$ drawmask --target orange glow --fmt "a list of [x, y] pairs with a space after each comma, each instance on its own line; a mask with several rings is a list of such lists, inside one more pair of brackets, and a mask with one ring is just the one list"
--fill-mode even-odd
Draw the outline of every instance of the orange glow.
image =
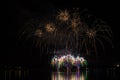
[[68, 11], [66, 10], [62, 11], [61, 10], [58, 14], [57, 18], [61, 21], [67, 21], [68, 20], [70, 16]]
[[55, 25], [52, 23], [48, 23], [48, 25], [47, 23], [45, 27], [47, 32], [53, 32], [55, 29]]

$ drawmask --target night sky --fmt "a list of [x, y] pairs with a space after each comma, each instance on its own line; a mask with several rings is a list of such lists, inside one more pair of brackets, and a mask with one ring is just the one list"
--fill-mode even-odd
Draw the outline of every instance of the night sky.
[[[102, 19], [108, 23], [111, 27], [113, 32], [113, 40], [114, 48], [111, 48], [108, 44], [108, 47], [106, 44], [106, 53], [100, 58], [106, 60], [107, 63], [107, 61], [110, 63], [112, 61], [116, 63], [116, 62], [120, 62], [120, 33], [119, 29], [120, 25], [119, 22], [120, 17], [119, 12], [119, 8], [120, 6], [116, 3], [118, 2], [106, 2], [100, 1], [102, 2], [83, 2], [79, 0], [74, 0], [69, 2], [59, 1], [51, 1], [41, 2], [41, 0], [37, 1], [35, 0], [33, 1], [19, 1], [13, 2], [13, 3], [9, 1], [8, 4], [8, 39], [8, 43], [7, 48], [8, 46], [8, 51], [7, 58], [8, 64], [33, 64], [38, 65], [41, 63], [42, 57], [40, 59], [39, 54], [39, 49], [34, 47], [31, 43], [25, 44], [24, 40], [23, 42], [18, 40], [19, 33], [25, 23], [26, 22], [31, 19], [40, 18], [43, 16], [47, 15], [51, 15], [47, 13], [55, 12], [53, 11], [60, 9], [66, 9], [66, 8], [70, 9], [75, 8], [86, 9], [90, 12], [89, 13], [94, 15]], [[70, 0], [66, 0], [68, 1]]]

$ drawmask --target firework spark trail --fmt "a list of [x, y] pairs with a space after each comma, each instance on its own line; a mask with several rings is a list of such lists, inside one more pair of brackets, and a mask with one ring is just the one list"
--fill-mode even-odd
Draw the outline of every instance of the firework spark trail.
[[[96, 51], [97, 49], [96, 42], [100, 42], [98, 43], [102, 45], [100, 46], [104, 48], [103, 40], [105, 40], [112, 44], [111, 40], [110, 40], [112, 36], [112, 32], [108, 25], [103, 21], [100, 19], [96, 19], [96, 18], [89, 24], [88, 20], [86, 19], [91, 19], [90, 17], [82, 16], [80, 15], [82, 14], [83, 16], [84, 12], [80, 13], [78, 9], [73, 9], [73, 11], [70, 11], [66, 9], [64, 10], [60, 10], [54, 17], [49, 19], [49, 18], [46, 17], [46, 20], [43, 20], [43, 22], [39, 20], [32, 20], [25, 25], [25, 27], [27, 27], [21, 34], [26, 36], [26, 40], [30, 40], [30, 39], [34, 38], [34, 39], [36, 46], [39, 46], [41, 51], [44, 51], [44, 48], [47, 48], [47, 53], [49, 52], [50, 48], [51, 44], [52, 45], [54, 49], [59, 49], [60, 45], [63, 48], [71, 48], [77, 50], [81, 50], [85, 48], [86, 48], [86, 54], [88, 54], [90, 53], [90, 49], [91, 47], [94, 48], [95, 52], [98, 52]], [[86, 13], [85, 14], [86, 16]], [[86, 20], [88, 21], [85, 21]]]

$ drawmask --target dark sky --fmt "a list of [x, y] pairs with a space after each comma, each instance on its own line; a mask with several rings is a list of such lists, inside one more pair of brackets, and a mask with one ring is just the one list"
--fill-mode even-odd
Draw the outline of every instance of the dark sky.
[[[70, 8], [77, 8], [77, 7], [81, 9], [88, 9], [88, 10], [91, 14], [96, 15], [96, 16], [101, 18], [107, 22], [111, 27], [113, 32], [113, 39], [114, 49], [108, 48], [107, 53], [106, 55], [110, 56], [109, 59], [111, 58], [111, 60], [120, 61], [119, 57], [120, 51], [119, 52], [120, 46], [120, 33], [119, 28], [120, 26], [119, 21], [120, 17], [119, 12], [119, 4], [118, 6], [117, 2], [108, 2], [100, 1], [102, 2], [97, 1], [95, 2], [91, 2], [83, 1], [85, 2], [78, 0], [73, 0], [69, 1], [69, 0], [67, 2], [61, 1], [55, 0], [57, 1], [47, 1], [41, 2], [41, 0], [38, 1], [36, 0], [32, 1], [18, 1], [11, 3], [13, 2], [8, 2], [8, 63], [20, 63], [25, 62], [29, 64], [30, 63], [34, 63], [34, 62], [38, 63], [40, 61], [38, 53], [37, 53], [36, 49], [32, 49], [34, 48], [29, 46], [31, 45], [26, 46], [20, 45], [17, 43], [19, 42], [16, 37], [18, 36], [18, 32], [19, 32], [21, 28], [24, 24], [26, 22], [30, 19], [39, 17], [43, 16], [48, 15], [49, 12], [53, 12], [54, 10]], [[36, 62], [37, 60], [38, 62]], [[30, 50], [31, 49], [33, 50]]]

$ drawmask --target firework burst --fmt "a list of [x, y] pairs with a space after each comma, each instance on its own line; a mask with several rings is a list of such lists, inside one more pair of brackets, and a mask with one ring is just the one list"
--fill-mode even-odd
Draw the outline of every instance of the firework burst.
[[50, 33], [55, 31], [55, 24], [51, 23], [49, 23], [45, 25], [45, 28], [47, 32], [51, 32]]
[[83, 36], [83, 42], [82, 40], [83, 43], [86, 47], [86, 51], [89, 51], [86, 53], [90, 52], [90, 48], [93, 48], [96, 54], [97, 52], [97, 48], [98, 42], [102, 47], [104, 51], [104, 43], [101, 41], [106, 40], [107, 41], [113, 46], [111, 39], [112, 35], [112, 32], [108, 25], [106, 23], [99, 19], [100, 20], [97, 20], [93, 21], [93, 23], [90, 28], [89, 26], [86, 30], [84, 35]]
[[[30, 23], [24, 26], [28, 28], [24, 30], [22, 35], [27, 35], [27, 40], [31, 39], [30, 38], [34, 39], [36, 46], [37, 44], [40, 48], [40, 50], [47, 48], [48, 51], [47, 52], [52, 49], [62, 49], [66, 48], [73, 49], [77, 50], [78, 52], [81, 51], [82, 53], [82, 49], [86, 48], [85, 53], [89, 54], [90, 52], [90, 48], [93, 47], [97, 53], [96, 46], [96, 42], [100, 42], [98, 43], [101, 44], [102, 48], [103, 46], [104, 48], [103, 39], [109, 41], [111, 44], [111, 38], [112, 32], [108, 25], [106, 23], [99, 19], [95, 19], [89, 22], [88, 21], [87, 19], [90, 19], [90, 17], [85, 17], [83, 21], [83, 15], [81, 19], [80, 11], [78, 11], [78, 9], [70, 11], [66, 9], [65, 10], [61, 10], [53, 17], [55, 18], [49, 19], [47, 18], [47, 20], [43, 22], [39, 20], [35, 21], [33, 20], [29, 22]], [[48, 21], [49, 20], [49, 23]]]
[[70, 17], [70, 15], [68, 11], [69, 10], [62, 10], [64, 11], [60, 10], [57, 16], [57, 19], [61, 21], [62, 22], [68, 21]]

